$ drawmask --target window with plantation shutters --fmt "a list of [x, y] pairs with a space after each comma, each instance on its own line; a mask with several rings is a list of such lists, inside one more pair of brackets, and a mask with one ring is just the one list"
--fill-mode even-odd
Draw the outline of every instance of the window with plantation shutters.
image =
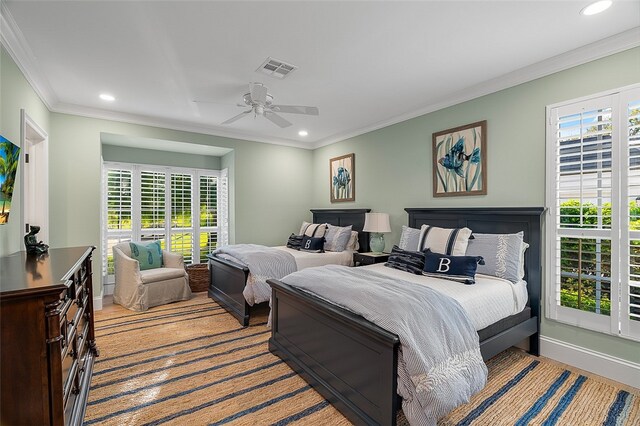
[[[119, 168], [103, 168], [104, 207], [103, 219], [105, 232], [102, 244], [103, 253], [110, 253], [113, 246], [121, 242], [130, 241], [132, 236], [132, 174], [131, 170]], [[113, 275], [114, 271], [113, 256], [105, 257], [103, 264], [103, 276]]]
[[219, 192], [220, 179], [224, 174], [226, 191], [226, 170], [220, 171], [112, 163], [104, 162], [103, 167], [103, 186], [104, 196], [103, 223], [103, 271], [106, 282], [112, 281], [113, 269], [112, 246], [121, 242], [132, 241], [150, 241], [159, 240], [163, 248], [183, 255], [186, 264], [205, 262], [207, 254], [217, 248], [221, 240], [220, 234], [228, 235], [227, 221], [221, 222], [220, 218], [228, 211], [226, 194], [221, 198]]
[[589, 329], [640, 340], [640, 111], [640, 88], [633, 87], [603, 95], [569, 102], [549, 107], [549, 122], [547, 134], [547, 205], [551, 220], [547, 222], [548, 316], [552, 319]]
[[189, 264], [193, 263], [194, 255], [193, 202], [194, 197], [193, 188], [193, 175], [185, 173], [170, 173], [170, 185], [171, 193], [170, 202], [171, 210], [170, 241], [169, 250], [172, 252], [179, 253], [183, 255], [185, 263]]
[[218, 176], [204, 176], [199, 176], [199, 205], [200, 225], [199, 234], [200, 256], [200, 262], [206, 262], [206, 255], [212, 251], [217, 247], [217, 234], [218, 224], [217, 226], [218, 217], [217, 206], [218, 202], [217, 198]]

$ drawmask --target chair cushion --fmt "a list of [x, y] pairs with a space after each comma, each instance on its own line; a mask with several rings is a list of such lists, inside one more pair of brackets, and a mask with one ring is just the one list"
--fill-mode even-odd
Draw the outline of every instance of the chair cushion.
[[162, 257], [162, 249], [159, 241], [155, 241], [150, 243], [144, 244], [131, 242], [129, 243], [131, 251], [131, 257], [139, 262], [140, 268], [141, 271], [151, 269], [159, 268], [163, 266]]
[[141, 279], [144, 284], [148, 284], [161, 281], [177, 278], [184, 277], [185, 275], [185, 270], [180, 268], [157, 268], [153, 269], [144, 270], [140, 272]]

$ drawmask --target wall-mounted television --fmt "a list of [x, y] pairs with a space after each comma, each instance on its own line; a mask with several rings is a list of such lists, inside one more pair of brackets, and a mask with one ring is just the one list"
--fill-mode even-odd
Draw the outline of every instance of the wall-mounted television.
[[11, 207], [11, 203], [19, 161], [19, 154], [20, 148], [1, 135], [0, 136], [0, 224], [4, 224], [8, 222]]

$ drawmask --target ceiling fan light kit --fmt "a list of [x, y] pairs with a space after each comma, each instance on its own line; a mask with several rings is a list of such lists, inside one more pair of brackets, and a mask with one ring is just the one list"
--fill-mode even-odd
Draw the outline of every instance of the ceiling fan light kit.
[[318, 107], [286, 105], [273, 105], [273, 96], [268, 93], [268, 88], [261, 83], [249, 83], [249, 92], [243, 95], [244, 103], [251, 108], [221, 123], [223, 125], [231, 124], [250, 113], [253, 112], [255, 117], [262, 116], [282, 128], [290, 127], [293, 124], [276, 113], [289, 113], [307, 115], [319, 115]]

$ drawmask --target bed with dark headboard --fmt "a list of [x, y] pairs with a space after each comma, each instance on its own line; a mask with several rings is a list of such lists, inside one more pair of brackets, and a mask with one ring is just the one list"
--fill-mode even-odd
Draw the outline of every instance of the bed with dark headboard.
[[[270, 350], [282, 359], [348, 418], [356, 424], [394, 425], [399, 404], [397, 393], [398, 336], [385, 330], [357, 315], [326, 301], [276, 280], [268, 280], [272, 287], [272, 335], [269, 341]], [[409, 215], [408, 226], [418, 229], [423, 224], [449, 228], [465, 226], [479, 233], [509, 233], [524, 232], [524, 239], [530, 246], [525, 255], [525, 279], [528, 285], [529, 301], [523, 312], [504, 319], [478, 332], [482, 356], [486, 360], [525, 339], [529, 339], [529, 352], [539, 356], [539, 330], [542, 256], [541, 233], [543, 208], [450, 208], [440, 209], [406, 208]]]
[[[246, 301], [243, 294], [249, 272], [248, 268], [232, 261], [208, 255], [209, 273], [209, 279], [208, 296], [214, 300], [235, 317], [244, 326], [249, 325], [251, 307]], [[337, 226], [345, 226], [352, 225], [352, 229], [358, 232], [359, 252], [369, 252], [369, 238], [368, 233], [363, 231], [365, 215], [371, 209], [312, 209], [313, 217], [313, 223], [326, 223]], [[287, 236], [283, 236], [283, 245], [286, 241]]]

